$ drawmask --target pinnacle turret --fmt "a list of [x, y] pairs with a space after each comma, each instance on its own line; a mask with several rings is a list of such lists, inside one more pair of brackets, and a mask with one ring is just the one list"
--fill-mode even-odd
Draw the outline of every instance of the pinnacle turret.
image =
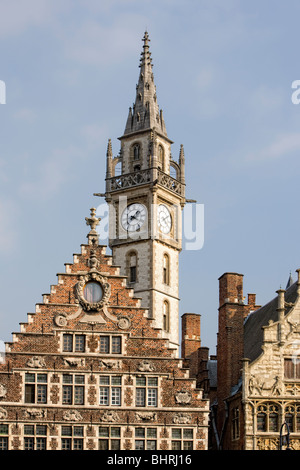
[[130, 106], [124, 135], [139, 131], [156, 128], [156, 131], [167, 137], [166, 129], [162, 113], [159, 109], [157, 101], [156, 88], [154, 82], [154, 78], [152, 68], [152, 61], [149, 46], [150, 39], [147, 31], [146, 31], [143, 38], [143, 48], [140, 59], [140, 71], [138, 83], [136, 87], [136, 95], [135, 102], [131, 108]]

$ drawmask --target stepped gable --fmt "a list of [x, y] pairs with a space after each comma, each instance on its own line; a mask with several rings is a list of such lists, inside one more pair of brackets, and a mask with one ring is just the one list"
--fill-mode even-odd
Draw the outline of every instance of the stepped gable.
[[[43, 295], [43, 302], [37, 304], [35, 313], [28, 314], [28, 322], [21, 324], [21, 331], [13, 333], [13, 341], [6, 344], [5, 360], [0, 366], [0, 420], [9, 430], [9, 448], [23, 449], [23, 438], [20, 434], [33, 425], [46, 425], [47, 429], [44, 446], [51, 450], [62, 448], [64, 426], [80, 426], [84, 436], [83, 449], [98, 449], [98, 425], [118, 425], [122, 431], [122, 449], [134, 449], [134, 427], [150, 423], [159, 430], [158, 443], [160, 449], [169, 449], [172, 431], [171, 426], [182, 424], [193, 430], [195, 449], [206, 449], [206, 432], [209, 409], [208, 400], [203, 398], [203, 391], [196, 388], [196, 382], [189, 377], [189, 370], [182, 368], [182, 360], [176, 357], [174, 349], [169, 347], [169, 341], [161, 336], [161, 329], [153, 327], [153, 320], [147, 317], [147, 310], [142, 308], [140, 299], [133, 297], [133, 289], [126, 287], [126, 277], [120, 275], [118, 266], [112, 266], [112, 256], [106, 255], [105, 246], [99, 246], [92, 231], [88, 235], [88, 244], [82, 245], [80, 254], [75, 254], [73, 263], [66, 263], [64, 273], [59, 273], [57, 284], [51, 286], [50, 293]], [[118, 406], [103, 406], [99, 392], [102, 376], [119, 378], [121, 391]], [[154, 406], [141, 405], [136, 402], [137, 379], [141, 377], [152, 377], [157, 383], [157, 397]], [[81, 378], [81, 386], [84, 390], [81, 403], [64, 401], [64, 386], [66, 376], [73, 380], [77, 377]], [[87, 301], [85, 288], [92, 282], [102, 286], [101, 299], [95, 297]], [[36, 387], [28, 390], [28, 377], [34, 381], [42, 380], [42, 394], [38, 396]], [[111, 350], [101, 350], [102, 338], [109, 338]], [[84, 338], [84, 347], [75, 348], [74, 338]], [[68, 347], [66, 339], [71, 338], [72, 347]], [[112, 349], [114, 343], [117, 349]]]

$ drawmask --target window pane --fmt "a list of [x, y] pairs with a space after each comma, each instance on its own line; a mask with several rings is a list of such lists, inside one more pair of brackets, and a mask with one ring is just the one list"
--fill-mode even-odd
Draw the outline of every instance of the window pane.
[[145, 436], [145, 429], [143, 428], [136, 428], [135, 431], [135, 437], [137, 437], [144, 438]]
[[84, 297], [88, 302], [95, 303], [100, 301], [103, 295], [103, 291], [101, 286], [99, 283], [95, 282], [91, 282], [87, 283], [84, 289], [84, 294], [83, 292]]
[[121, 352], [121, 337], [112, 336], [112, 350], [111, 352], [115, 354], [120, 354]]
[[293, 378], [294, 376], [293, 369], [294, 371], [294, 365], [292, 360], [290, 359], [285, 359], [284, 362], [284, 376], [287, 378]]
[[26, 373], [25, 376], [25, 382], [30, 383], [34, 383], [35, 381], [35, 374], [31, 373]]
[[34, 435], [34, 426], [32, 425], [25, 425], [24, 428], [24, 434], [27, 435]]
[[260, 431], [266, 431], [266, 415], [263, 413], [259, 413], [257, 416], [257, 430]]
[[193, 439], [193, 429], [183, 429], [183, 438], [186, 439]]
[[120, 440], [112, 439], [111, 442], [111, 450], [120, 450]]
[[111, 384], [114, 385], [121, 385], [121, 376], [112, 376], [111, 379]]
[[100, 405], [108, 405], [109, 403], [109, 388], [107, 387], [100, 387]]
[[107, 336], [101, 336], [100, 339], [100, 352], [105, 353], [109, 353], [109, 337]]
[[36, 441], [36, 450], [46, 450], [46, 439], [44, 438], [37, 438]]
[[74, 400], [75, 404], [84, 404], [84, 387], [80, 386], [75, 386], [75, 393]]
[[73, 350], [73, 336], [70, 334], [64, 334], [63, 337], [63, 351], [70, 352]]
[[83, 436], [83, 426], [75, 426], [73, 429], [73, 436]]
[[0, 434], [8, 434], [8, 425], [6, 424], [0, 424]]
[[172, 429], [172, 438], [179, 439], [181, 439], [181, 429], [174, 428], [176, 429]]
[[69, 374], [64, 374], [63, 377], [63, 383], [65, 384], [69, 384], [73, 383], [73, 376]]
[[26, 437], [24, 439], [24, 450], [34, 450], [34, 438], [30, 438]]
[[37, 403], [46, 403], [47, 401], [47, 385], [38, 385], [37, 388]]
[[85, 350], [85, 336], [83, 335], [76, 335], [75, 338], [75, 351], [78, 352], [84, 352]]
[[25, 403], [34, 403], [35, 401], [35, 385], [25, 385]]
[[47, 426], [45, 425], [37, 425], [36, 428], [36, 434], [39, 435], [44, 435], [44, 437], [47, 433]]
[[37, 374], [37, 382], [40, 383], [47, 383], [47, 374]]
[[148, 389], [148, 406], [157, 406], [157, 389]]
[[112, 427], [111, 430], [111, 437], [120, 437], [121, 435], [121, 431], [119, 427]]
[[99, 427], [99, 437], [108, 437], [109, 435], [109, 428], [107, 427]]
[[109, 376], [100, 376], [100, 384], [103, 385], [109, 385]]
[[136, 385], [139, 386], [145, 386], [146, 384], [146, 378], [144, 377], [137, 377], [136, 380]]
[[8, 450], [8, 438], [6, 437], [1, 437], [0, 440], [0, 450]]
[[121, 404], [121, 388], [117, 387], [112, 387], [111, 398], [111, 405], [120, 406]]
[[84, 384], [85, 380], [83, 379], [85, 379], [84, 375], [75, 375], [75, 384]]
[[72, 427], [70, 426], [62, 426], [62, 428], [61, 432], [62, 436], [72, 436]]
[[135, 443], [135, 450], [144, 450], [145, 446], [145, 445], [144, 441], [136, 440]]
[[149, 441], [148, 439], [147, 444], [147, 450], [156, 450], [156, 442], [155, 440], [151, 440]]
[[101, 439], [100, 441], [99, 439], [99, 450], [108, 450], [109, 447], [108, 446], [109, 441], [105, 439]]
[[157, 436], [157, 429], [155, 428], [148, 428], [147, 431], [147, 437], [150, 438], [156, 438]]
[[72, 404], [72, 386], [63, 386], [63, 404]]
[[148, 380], [148, 385], [151, 386], [157, 386], [158, 384], [158, 378], [156, 377], [149, 377]]
[[136, 391], [136, 406], [145, 406], [145, 389], [137, 388]]

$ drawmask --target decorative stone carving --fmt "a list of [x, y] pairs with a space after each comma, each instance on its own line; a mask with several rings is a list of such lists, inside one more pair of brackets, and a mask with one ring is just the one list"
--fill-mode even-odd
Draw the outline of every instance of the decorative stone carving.
[[155, 412], [137, 412], [136, 411], [135, 416], [138, 421], [144, 421], [142, 422], [149, 421], [155, 421], [157, 416]]
[[44, 358], [40, 356], [34, 356], [27, 361], [27, 365], [28, 367], [37, 368], [42, 368], [46, 367], [46, 364]]
[[267, 395], [265, 394], [277, 395], [277, 396], [282, 394], [282, 382], [278, 376], [275, 377], [264, 381], [258, 377], [251, 376], [249, 379], [248, 390], [249, 388], [249, 394], [252, 395]]
[[90, 258], [89, 258], [88, 262], [88, 266], [93, 270], [94, 270], [98, 267], [99, 263], [99, 261], [97, 259], [95, 250], [91, 250]]
[[84, 366], [85, 364], [85, 359], [83, 358], [77, 358], [73, 357], [75, 358], [64, 358], [64, 363], [66, 366], [73, 367]]
[[7, 391], [6, 387], [2, 384], [0, 384], [0, 398], [4, 398], [6, 396], [7, 392]]
[[110, 369], [119, 369], [120, 367], [120, 361], [116, 360], [107, 360], [105, 361], [101, 359], [99, 361], [99, 366], [105, 368], [112, 370]]
[[129, 329], [131, 325], [131, 322], [129, 318], [127, 317], [120, 317], [118, 323], [118, 327], [121, 329]]
[[146, 372], [151, 372], [155, 370], [154, 366], [152, 362], [148, 360], [143, 360], [143, 361], [139, 363], [138, 367], [137, 367], [139, 371]]
[[191, 402], [192, 396], [190, 392], [183, 390], [182, 391], [176, 392], [175, 395], [175, 399], [176, 403], [181, 404], [188, 404]]
[[7, 410], [3, 409], [5, 408], [0, 408], [0, 419], [6, 419], [7, 417]]
[[[81, 306], [88, 312], [92, 311], [97, 311], [102, 310], [104, 306], [108, 305], [111, 289], [110, 285], [105, 277], [96, 272], [93, 271], [85, 275], [80, 276], [80, 281], [76, 284], [75, 291], [77, 299]], [[100, 283], [103, 291], [102, 299], [98, 302], [93, 303], [86, 300], [84, 296], [84, 288], [87, 283], [92, 281]]]
[[46, 418], [46, 410], [37, 408], [29, 408], [24, 411], [25, 418], [29, 419]]
[[191, 422], [191, 416], [183, 413], [177, 413], [173, 418], [173, 423], [176, 424], [190, 424]]
[[67, 325], [67, 321], [66, 314], [62, 313], [58, 313], [54, 318], [54, 322], [56, 326], [61, 327], [65, 327]]
[[100, 421], [103, 422], [115, 422], [119, 421], [119, 417], [117, 412], [113, 411], [105, 411], [100, 417]]
[[76, 410], [67, 410], [63, 415], [63, 419], [66, 421], [78, 421], [82, 420], [82, 417], [80, 413]]

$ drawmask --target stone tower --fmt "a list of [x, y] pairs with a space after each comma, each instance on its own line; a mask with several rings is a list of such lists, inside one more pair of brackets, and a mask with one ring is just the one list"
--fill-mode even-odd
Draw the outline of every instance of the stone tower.
[[148, 317], [154, 319], [156, 327], [161, 329], [163, 337], [169, 339], [170, 346], [178, 350], [179, 344], [179, 281], [178, 277], [179, 259], [182, 243], [182, 229], [181, 224], [182, 212], [185, 202], [185, 160], [183, 146], [180, 147], [178, 163], [172, 159], [171, 150], [172, 141], [168, 137], [162, 111], [159, 109], [153, 75], [148, 33], [144, 32], [143, 47], [140, 60], [140, 69], [134, 105], [130, 107], [124, 133], [119, 139], [121, 143], [119, 155], [114, 157], [110, 139], [107, 147], [106, 200], [109, 205], [110, 220], [109, 245], [112, 250], [113, 263], [121, 267], [121, 274], [127, 276], [129, 287], [134, 288], [134, 295], [141, 298], [143, 307], [148, 309]]

